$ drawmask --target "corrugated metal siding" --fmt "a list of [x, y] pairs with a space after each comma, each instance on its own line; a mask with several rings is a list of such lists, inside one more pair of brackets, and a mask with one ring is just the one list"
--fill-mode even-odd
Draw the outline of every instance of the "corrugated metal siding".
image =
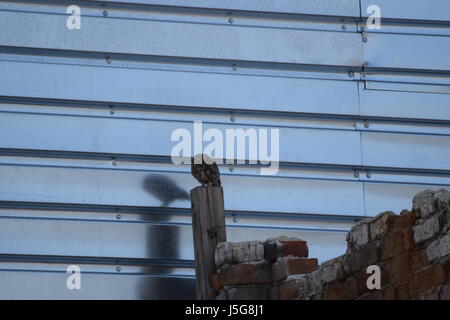
[[[448, 58], [450, 29], [449, 4], [445, 1], [378, 1], [384, 18], [382, 29], [368, 30], [363, 22], [368, 0], [265, 1], [235, 0], [220, 2], [209, 0], [185, 1], [122, 0], [118, 1], [0, 1], [0, 298], [122, 298], [141, 299], [194, 297], [193, 252], [189, 201], [178, 200], [165, 207], [146, 187], [145, 181], [154, 174], [164, 175], [186, 191], [196, 185], [187, 167], [170, 164], [171, 132], [178, 127], [192, 131], [193, 120], [202, 120], [204, 128], [280, 128], [280, 172], [275, 176], [260, 176], [258, 167], [222, 166], [229, 241], [264, 239], [282, 234], [304, 238], [309, 242], [311, 255], [323, 261], [345, 251], [345, 233], [356, 220], [387, 210], [409, 209], [412, 195], [426, 188], [450, 187], [450, 66]], [[82, 271], [82, 290], [66, 290], [66, 266], [78, 263]], [[81, 30], [66, 29], [66, 7], [74, 3], [82, 7]]]

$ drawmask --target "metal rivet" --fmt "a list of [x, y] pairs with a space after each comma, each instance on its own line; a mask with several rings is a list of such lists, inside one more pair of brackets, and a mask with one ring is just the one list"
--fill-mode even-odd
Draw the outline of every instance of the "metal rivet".
[[354, 172], [354, 176], [355, 178], [359, 178], [359, 172]]
[[112, 165], [114, 166], [118, 166], [117, 165], [116, 161], [112, 161]]
[[109, 64], [113, 63], [112, 62], [112, 58], [109, 56], [106, 57], [106, 62]]
[[232, 17], [229, 17], [228, 20], [228, 21], [231, 25], [234, 21]]
[[367, 171], [366, 176], [367, 178], [371, 178], [371, 174], [368, 172]]
[[366, 30], [365, 29], [364, 25], [363, 27], [362, 25], [360, 29], [362, 30], [360, 31], [362, 31]]
[[117, 272], [120, 272], [121, 271], [121, 267], [119, 266], [117, 266], [116, 269]]
[[354, 72], [353, 71], [349, 71], [348, 74], [349, 77], [354, 77]]
[[113, 106], [111, 105], [109, 105], [109, 113], [112, 115], [115, 113], [113, 109]]
[[363, 35], [362, 40], [365, 44], [368, 40], [369, 39], [365, 36], [364, 37]]
[[236, 66], [238, 65], [234, 64], [233, 63], [232, 68], [235, 72], [236, 71], [238, 67]]
[[228, 167], [229, 172], [233, 172], [234, 170], [234, 168], [230, 166], [231, 167]]
[[231, 122], [235, 122], [235, 115], [233, 114], [230, 115], [230, 120]]
[[121, 214], [116, 214], [116, 219], [120, 220], [121, 218]]
[[369, 124], [366, 120], [364, 123], [364, 127], [367, 128], [369, 128]]
[[103, 12], [103, 16], [106, 17], [108, 16], [108, 14], [107, 10], [104, 10]]
[[364, 64], [365, 66], [369, 66], [369, 62], [367, 61], [365, 61]]
[[342, 30], [346, 30], [346, 28], [347, 28], [345, 24], [344, 23], [341, 27]]
[[235, 224], [237, 221], [237, 216], [233, 214], [232, 219], [232, 220]]

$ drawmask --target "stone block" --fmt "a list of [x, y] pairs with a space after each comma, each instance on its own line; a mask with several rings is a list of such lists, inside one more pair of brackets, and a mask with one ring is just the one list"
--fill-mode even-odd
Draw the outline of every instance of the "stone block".
[[215, 262], [217, 269], [226, 264], [249, 262], [262, 261], [264, 258], [264, 247], [263, 242], [259, 241], [249, 241], [245, 242], [235, 243], [227, 242], [219, 243], [216, 248], [215, 255]]
[[442, 300], [450, 300], [450, 282], [448, 282], [442, 286], [440, 291], [439, 294], [439, 299]]
[[425, 218], [436, 211], [437, 209], [436, 200], [434, 196], [434, 191], [432, 190], [424, 190], [416, 195], [413, 199], [413, 208], [416, 213], [418, 217]]
[[232, 254], [231, 243], [226, 242], [222, 242], [218, 244], [217, 244], [215, 252], [215, 263], [217, 268], [218, 268], [225, 264], [233, 262], [232, 261]]
[[382, 213], [372, 219], [370, 223], [370, 239], [372, 240], [376, 240], [381, 238], [387, 234], [392, 228], [393, 224], [394, 224], [398, 217], [396, 214], [390, 211], [389, 211]]
[[343, 256], [339, 256], [339, 257], [323, 262], [319, 267], [321, 274], [322, 281], [325, 283], [328, 283], [333, 281], [338, 280], [343, 278], [345, 274], [343, 264], [342, 265]]
[[440, 233], [443, 227], [443, 222], [440, 214], [436, 214], [426, 219], [423, 219], [421, 222], [416, 224], [413, 228], [414, 239], [415, 243], [419, 244], [426, 241], [431, 239]]
[[428, 259], [431, 263], [432, 262], [440, 258], [450, 255], [450, 233], [448, 233], [443, 236], [442, 237], [435, 240], [429, 244], [426, 250]]
[[369, 237], [369, 221], [367, 220], [363, 220], [355, 224], [347, 235], [346, 238], [347, 242], [348, 250], [352, 250], [354, 249], [362, 246], [369, 242], [370, 238]]
[[379, 261], [380, 251], [378, 242], [372, 242], [358, 250], [356, 250], [349, 254], [350, 271], [355, 272], [359, 271], [365, 267], [376, 263]]

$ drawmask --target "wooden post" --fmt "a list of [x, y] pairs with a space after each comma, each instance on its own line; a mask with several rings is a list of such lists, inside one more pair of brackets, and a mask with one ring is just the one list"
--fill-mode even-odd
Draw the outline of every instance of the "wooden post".
[[196, 281], [197, 299], [202, 300], [208, 300], [215, 299], [216, 294], [211, 286], [210, 277], [215, 271], [215, 250], [218, 243], [226, 241], [226, 232], [224, 212], [223, 191], [222, 187], [212, 186], [200, 186], [191, 190], [192, 214], [193, 236], [194, 242]]

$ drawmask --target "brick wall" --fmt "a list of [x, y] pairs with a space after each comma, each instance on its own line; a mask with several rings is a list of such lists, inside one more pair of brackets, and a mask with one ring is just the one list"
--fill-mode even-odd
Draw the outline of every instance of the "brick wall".
[[[308, 257], [308, 244], [300, 239], [282, 237], [265, 241], [258, 241], [238, 243], [220, 243], [216, 251], [216, 259], [217, 273], [212, 276], [211, 282], [217, 293], [217, 299], [413, 299], [450, 299], [450, 192], [442, 189], [437, 191], [427, 190], [420, 193], [413, 198], [413, 211], [404, 210], [399, 216], [389, 211], [382, 213], [375, 217], [363, 220], [356, 224], [347, 235], [347, 250], [345, 254], [318, 265], [317, 259]], [[366, 271], [371, 264], [379, 267], [381, 278], [381, 288], [369, 290], [366, 280], [373, 274]]]

